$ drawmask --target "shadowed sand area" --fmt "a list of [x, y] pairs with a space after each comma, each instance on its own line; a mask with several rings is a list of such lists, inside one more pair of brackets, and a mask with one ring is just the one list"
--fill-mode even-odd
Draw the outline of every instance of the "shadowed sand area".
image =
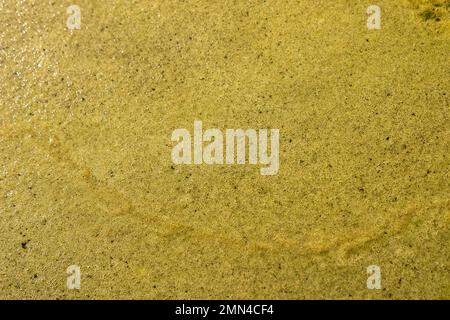
[[[382, 30], [367, 30], [367, 3], [363, 1], [79, 1], [6, 1], [0, 4], [0, 250], [0, 298], [37, 298], [258, 299], [350, 298], [409, 299], [450, 299], [450, 146], [449, 97], [450, 1], [375, 1], [382, 10]], [[277, 176], [261, 176], [255, 165], [173, 165], [171, 157], [173, 129], [186, 128], [192, 131], [194, 120], [202, 120], [204, 128], [280, 128], [280, 170]], [[82, 273], [81, 290], [66, 290], [66, 267], [79, 264]], [[66, 8], [74, 2], [81, 8], [81, 30], [68, 31]], [[367, 266], [378, 265], [382, 271], [382, 290], [367, 290]]]

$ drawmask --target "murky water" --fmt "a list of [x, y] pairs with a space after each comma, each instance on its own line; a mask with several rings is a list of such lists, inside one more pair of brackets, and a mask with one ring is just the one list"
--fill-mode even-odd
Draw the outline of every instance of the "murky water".
[[[69, 31], [66, 26], [68, 2], [3, 1], [1, 5], [0, 62], [0, 143], [2, 162], [0, 177], [0, 279], [1, 297], [36, 298], [450, 298], [449, 262], [449, 103], [448, 58], [450, 18], [448, 1], [378, 1], [382, 11], [382, 30], [366, 30], [366, 4], [353, 5], [343, 1], [312, 5], [310, 1], [285, 2], [169, 1], [77, 1], [81, 14], [80, 29]], [[193, 129], [194, 120], [202, 120], [205, 128], [280, 128], [280, 173], [276, 176], [261, 176], [252, 165], [172, 165], [170, 135], [175, 128]], [[383, 275], [383, 291], [366, 289], [366, 267], [379, 264]], [[77, 264], [82, 270], [82, 289], [76, 292], [65, 289], [67, 266]]]

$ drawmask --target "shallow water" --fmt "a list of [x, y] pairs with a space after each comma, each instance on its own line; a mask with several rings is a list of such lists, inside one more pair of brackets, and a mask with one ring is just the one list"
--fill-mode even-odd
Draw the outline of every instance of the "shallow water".
[[[310, 1], [233, 3], [228, 1], [150, 2], [124, 2], [76, 1], [81, 10], [81, 29], [67, 31], [67, 2], [2, 2], [0, 45], [0, 140], [2, 167], [0, 174], [0, 246], [0, 298], [450, 298], [449, 256], [450, 185], [449, 180], [449, 9], [447, 1], [378, 1], [382, 11], [382, 30], [366, 30], [366, 5], [341, 0], [312, 6]], [[194, 120], [202, 120], [205, 128], [280, 128], [280, 173], [275, 176], [261, 176], [255, 165], [172, 165], [170, 133], [177, 128], [193, 129]], [[66, 268], [75, 263], [82, 270], [82, 290], [66, 290]], [[382, 290], [367, 290], [367, 266], [375, 264], [382, 269]]]

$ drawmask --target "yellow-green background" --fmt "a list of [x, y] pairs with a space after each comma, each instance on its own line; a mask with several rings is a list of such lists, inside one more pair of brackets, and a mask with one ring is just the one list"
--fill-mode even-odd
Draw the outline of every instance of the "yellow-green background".
[[[292, 299], [317, 298], [450, 299], [450, 200], [449, 61], [450, 37], [449, 1], [352, 1], [348, 0], [248, 1], [9, 1], [0, 2], [0, 298], [142, 298], [155, 299], [178, 298], [257, 298]], [[177, 128], [192, 129], [195, 119], [202, 120], [204, 128], [280, 128], [280, 173], [276, 176], [260, 176], [258, 166], [172, 165], [170, 133]], [[366, 30], [367, 7], [374, 3], [382, 8], [382, 30]], [[66, 290], [66, 268], [73, 263], [81, 267], [81, 291]], [[382, 269], [382, 290], [368, 290], [366, 268], [374, 263]], [[81, 30], [68, 31], [66, 23], [70, 3], [81, 7]]]

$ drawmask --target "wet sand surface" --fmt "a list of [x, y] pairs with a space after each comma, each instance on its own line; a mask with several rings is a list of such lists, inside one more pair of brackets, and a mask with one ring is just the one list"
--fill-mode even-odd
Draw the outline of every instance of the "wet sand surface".
[[[450, 299], [450, 154], [449, 105], [450, 1], [376, 1], [382, 10], [382, 30], [367, 30], [366, 1], [75, 1], [81, 9], [81, 30], [68, 31], [66, 9], [72, 1], [3, 1], [0, 5], [0, 298], [101, 299], [109, 298], [184, 299], [300, 299], [309, 298]], [[277, 176], [262, 176], [253, 165], [173, 165], [171, 131], [181, 127], [192, 131], [194, 120], [201, 120], [206, 128], [280, 128], [280, 170]], [[367, 266], [378, 265], [382, 271], [382, 290], [367, 290]], [[81, 267], [81, 290], [66, 289], [66, 269], [70, 264]]]

